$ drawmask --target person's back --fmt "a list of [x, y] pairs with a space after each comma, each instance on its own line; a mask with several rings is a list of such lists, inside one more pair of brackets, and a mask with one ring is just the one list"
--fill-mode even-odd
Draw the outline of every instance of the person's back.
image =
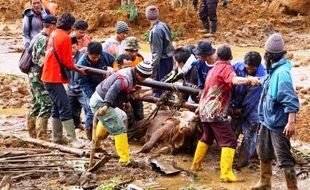
[[40, 0], [32, 0], [31, 3], [32, 8], [27, 8], [23, 13], [23, 24], [22, 28], [23, 42], [25, 48], [29, 46], [30, 44], [30, 42], [33, 38], [35, 36], [43, 29], [43, 16], [44, 18], [47, 14], [48, 15], [47, 11], [43, 8]]

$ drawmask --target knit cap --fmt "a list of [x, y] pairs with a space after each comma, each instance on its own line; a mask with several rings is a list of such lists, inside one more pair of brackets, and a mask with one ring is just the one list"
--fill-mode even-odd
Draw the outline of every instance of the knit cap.
[[146, 62], [142, 62], [138, 63], [138, 65], [136, 67], [137, 72], [144, 78], [147, 78], [151, 76], [153, 71], [153, 68], [149, 62], [145, 61]]
[[266, 50], [271, 53], [280, 53], [284, 51], [284, 42], [282, 37], [281, 34], [277, 33], [275, 33], [270, 36], [269, 37], [266, 42], [265, 47]]
[[149, 5], [146, 9], [146, 11], [145, 15], [146, 13], [146, 18], [149, 20], [155, 20], [159, 18], [159, 11], [157, 7], [152, 5], [150, 7]]
[[129, 28], [126, 22], [122, 21], [118, 21], [116, 25], [116, 30], [117, 34], [119, 34], [129, 31]]

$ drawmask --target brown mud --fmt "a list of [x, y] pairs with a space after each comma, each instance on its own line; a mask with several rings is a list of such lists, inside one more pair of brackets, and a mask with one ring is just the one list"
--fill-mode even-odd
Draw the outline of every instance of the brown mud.
[[[241, 59], [246, 51], [254, 49], [263, 53], [263, 46], [269, 34], [276, 32], [280, 32], [284, 35], [288, 56], [293, 60], [294, 66], [292, 73], [297, 92], [301, 103], [301, 107], [298, 117], [298, 128], [294, 140], [307, 144], [310, 140], [310, 120], [308, 116], [310, 112], [310, 84], [309, 80], [310, 60], [310, 30], [309, 1], [303, 0], [296, 1], [292, 0], [274, 0], [270, 3], [258, 0], [231, 0], [227, 8], [223, 8], [220, 3], [218, 11], [219, 27], [217, 36], [209, 38], [215, 45], [226, 43], [233, 45], [235, 58]], [[258, 160], [254, 158], [249, 167], [240, 170], [235, 170], [237, 176], [247, 180], [243, 183], [229, 184], [220, 183], [219, 177], [220, 173], [219, 169], [220, 151], [216, 146], [211, 147], [203, 164], [204, 172], [199, 172], [197, 176], [185, 171], [175, 176], [166, 176], [159, 172], [154, 170], [147, 161], [153, 154], [140, 154], [134, 153], [141, 148], [141, 144], [134, 142], [130, 142], [131, 151], [133, 159], [139, 163], [137, 167], [124, 167], [119, 164], [115, 152], [112, 138], [108, 138], [104, 143], [103, 147], [113, 158], [93, 176], [83, 177], [83, 171], [76, 170], [73, 174], [62, 173], [50, 174], [44, 174], [40, 176], [22, 177], [12, 181], [12, 189], [68, 189], [74, 186], [93, 185], [98, 185], [111, 180], [126, 181], [134, 179], [133, 183], [140, 186], [175, 190], [181, 188], [186, 189], [246, 189], [257, 182], [259, 173]], [[205, 39], [203, 35], [197, 31], [201, 26], [198, 15], [190, 4], [180, 7], [172, 8], [170, 0], [159, 1], [151, 0], [136, 0], [135, 5], [139, 10], [137, 20], [128, 24], [132, 29], [130, 34], [138, 36], [142, 41], [150, 26], [144, 15], [145, 9], [148, 5], [153, 4], [158, 6], [160, 10], [160, 18], [169, 24], [173, 32], [179, 31], [176, 39], [177, 45], [193, 44], [200, 39]], [[114, 25], [119, 20], [128, 21], [128, 12], [119, 10], [120, 0], [52, 0], [59, 5], [58, 13], [71, 12], [79, 19], [86, 19], [90, 26], [90, 33], [94, 39], [104, 40], [114, 33]], [[0, 131], [22, 134], [27, 134], [26, 125], [26, 116], [31, 100], [28, 89], [27, 77], [14, 75], [0, 74]], [[22, 50], [21, 35], [21, 14], [25, 0], [0, 1], [0, 73], [19, 73], [15, 67], [12, 71], [12, 65], [15, 65]], [[299, 153], [297, 168], [299, 189], [308, 189], [310, 182], [308, 177], [309, 169], [308, 159], [310, 150]], [[0, 157], [5, 150], [20, 149], [36, 149], [41, 148], [16, 139], [0, 137]], [[160, 157], [186, 170], [190, 168], [193, 155], [182, 154]], [[273, 189], [285, 190], [285, 183], [281, 171], [274, 166]], [[79, 132], [79, 136], [85, 138], [84, 132]], [[70, 159], [73, 155], [65, 155]], [[88, 183], [81, 184], [82, 180]], [[4, 174], [0, 174], [1, 180]]]

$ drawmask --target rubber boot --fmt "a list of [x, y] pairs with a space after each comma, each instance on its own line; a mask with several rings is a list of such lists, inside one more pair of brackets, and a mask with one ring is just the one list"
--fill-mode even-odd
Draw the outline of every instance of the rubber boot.
[[191, 168], [192, 171], [198, 171], [202, 170], [201, 163], [204, 158], [208, 148], [208, 145], [206, 143], [199, 141], [198, 142], [197, 147], [195, 153], [193, 161]]
[[63, 132], [61, 120], [58, 118], [52, 118], [52, 141], [55, 143], [61, 143], [63, 140]]
[[230, 148], [226, 147], [223, 147], [221, 153], [221, 159], [220, 163], [221, 173], [221, 181], [224, 182], [238, 182], [241, 180], [238, 180], [236, 176], [234, 174], [232, 169], [233, 161], [235, 153], [235, 149]]
[[102, 141], [106, 138], [108, 137], [109, 133], [105, 128], [103, 124], [99, 121], [98, 122], [96, 129], [96, 138], [95, 136], [96, 140], [95, 138], [96, 142], [96, 147], [99, 147], [101, 141]]
[[283, 170], [285, 177], [287, 185], [287, 189], [290, 190], [298, 190], [297, 181], [295, 169], [294, 167], [290, 167], [288, 168], [284, 168]]
[[115, 147], [118, 154], [120, 158], [119, 162], [124, 163], [126, 166], [130, 161], [129, 146], [128, 142], [127, 133], [122, 134], [113, 136], [115, 137]]
[[72, 147], [77, 148], [82, 148], [84, 145], [79, 141], [78, 140], [76, 137], [75, 128], [74, 124], [73, 119], [69, 119], [71, 120], [62, 121], [62, 124], [64, 128], [65, 129], [67, 134], [67, 138], [68, 138]]
[[38, 117], [36, 121], [36, 134], [38, 139], [42, 139], [47, 138], [47, 129], [48, 121], [48, 117]]
[[271, 185], [272, 167], [272, 161], [268, 161], [266, 162], [260, 161], [260, 179], [258, 183], [254, 186], [250, 187], [250, 190], [271, 190]]
[[29, 135], [31, 138], [36, 138], [36, 116], [28, 116], [27, 121], [27, 127]]

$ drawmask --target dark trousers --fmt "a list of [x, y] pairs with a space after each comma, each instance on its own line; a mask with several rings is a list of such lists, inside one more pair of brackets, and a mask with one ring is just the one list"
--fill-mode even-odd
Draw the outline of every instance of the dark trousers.
[[203, 135], [200, 140], [210, 146], [211, 145], [213, 144], [214, 139], [215, 139], [220, 147], [227, 147], [235, 149], [237, 145], [237, 140], [235, 135], [233, 131], [229, 122], [204, 122], [202, 123]]
[[81, 124], [80, 116], [81, 112], [81, 108], [83, 108], [85, 116], [85, 128], [91, 128], [93, 124], [92, 125], [93, 119], [93, 114], [89, 105], [89, 100], [86, 96], [86, 95], [77, 96], [73, 96], [69, 95], [68, 97], [72, 108], [72, 116], [75, 126]]
[[258, 138], [258, 142], [257, 151], [261, 161], [266, 162], [271, 160], [275, 157], [277, 161], [277, 165], [281, 168], [285, 168], [292, 167], [295, 165], [294, 159], [292, 156], [290, 149], [291, 148], [290, 141], [286, 138], [282, 132], [276, 132], [271, 130], [266, 127], [261, 125], [259, 132]]
[[69, 99], [66, 92], [64, 87], [63, 84], [59, 83], [44, 83], [44, 85], [50, 96], [52, 101], [52, 106], [51, 115], [53, 118], [57, 118], [61, 120], [62, 121], [64, 121], [72, 119], [72, 112], [70, 104]]
[[211, 23], [211, 33], [215, 33], [217, 30], [217, 2], [213, 3], [207, 3], [207, 0], [202, 0], [200, 8], [199, 13], [200, 18], [203, 24], [204, 29], [209, 30], [209, 20]]
[[[171, 57], [172, 58], [161, 59], [158, 65], [155, 65], [153, 69], [153, 74], [154, 80], [159, 81], [160, 81], [168, 74], [172, 71], [173, 67], [173, 58]], [[153, 93], [155, 97], [160, 97], [160, 95], [164, 92], [161, 90], [157, 89], [153, 89]]]

